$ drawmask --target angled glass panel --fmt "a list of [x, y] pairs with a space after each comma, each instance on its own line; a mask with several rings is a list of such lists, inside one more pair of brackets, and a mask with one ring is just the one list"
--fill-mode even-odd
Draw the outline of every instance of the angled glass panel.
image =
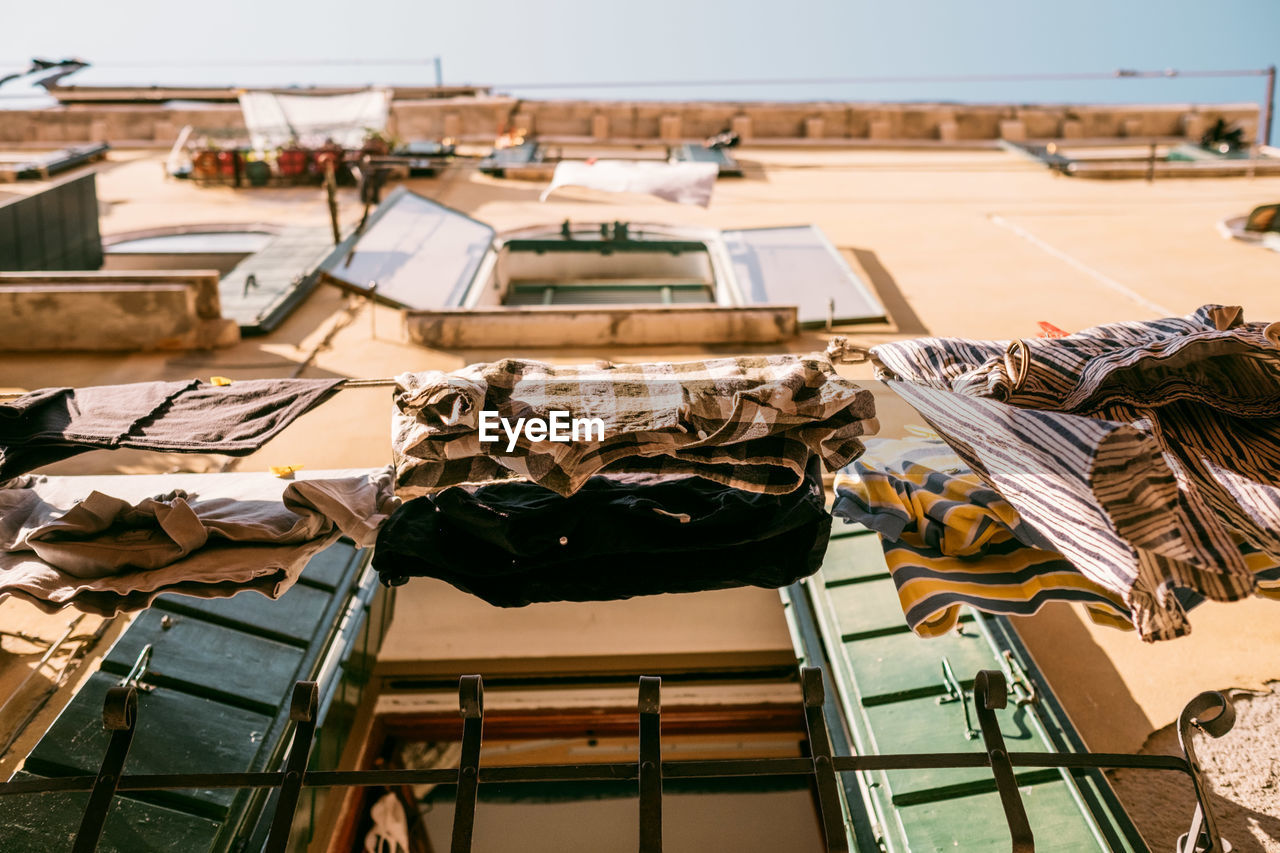
[[885, 310], [867, 283], [858, 276], [840, 253], [815, 225], [734, 230], [722, 232], [739, 288], [748, 304], [798, 305], [798, 322], [803, 326], [823, 326], [829, 318], [836, 324], [879, 320], [885, 318]]
[[494, 231], [490, 226], [401, 187], [392, 193], [372, 214], [363, 232], [348, 238], [320, 265], [321, 272], [333, 283], [363, 293], [374, 291], [377, 297], [400, 308], [429, 309], [460, 306], [492, 242]]

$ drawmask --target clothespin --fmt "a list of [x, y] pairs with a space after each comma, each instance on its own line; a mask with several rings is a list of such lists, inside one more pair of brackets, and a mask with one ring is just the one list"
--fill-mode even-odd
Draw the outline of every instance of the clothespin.
[[300, 465], [286, 465], [284, 466], [270, 466], [269, 470], [272, 475], [283, 479], [292, 478], [293, 474], [306, 466]]
[[210, 379], [210, 384], [217, 386], [228, 386], [232, 384], [233, 379], [223, 376], [212, 376]]
[[851, 345], [845, 336], [837, 336], [832, 338], [825, 353], [833, 362], [846, 364], [861, 363], [871, 361], [871, 356], [868, 349]]
[[1050, 339], [1067, 337], [1069, 333], [1061, 329], [1055, 325], [1046, 321], [1039, 321], [1038, 324], [1042, 332], [1036, 337]]

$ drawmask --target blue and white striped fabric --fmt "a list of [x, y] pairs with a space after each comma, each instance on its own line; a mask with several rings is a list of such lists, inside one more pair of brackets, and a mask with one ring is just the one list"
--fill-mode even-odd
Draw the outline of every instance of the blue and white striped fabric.
[[[833, 514], [849, 523], [858, 523], [878, 533], [907, 623], [917, 635], [935, 638], [957, 626], [962, 604], [1002, 615], [1029, 615], [1051, 600], [1081, 603], [1093, 622], [1131, 630], [1130, 609], [1119, 594], [1084, 575], [1060, 553], [1042, 548], [1045, 538], [1028, 526], [1011, 504], [970, 470], [937, 435], [900, 440], [868, 439], [864, 455], [835, 474]], [[1269, 596], [1280, 577], [1280, 562], [1245, 546], [1241, 549], [1247, 566], [1259, 579], [1260, 593]], [[1177, 589], [1177, 600], [1188, 609], [1204, 599], [1188, 590]]]
[[1045, 540], [1090, 579], [1122, 596], [1145, 640], [1165, 639], [1185, 634], [1190, 626], [1173, 590], [1184, 587], [1215, 601], [1233, 601], [1253, 594], [1257, 583], [1237, 545], [1238, 541], [1280, 560], [1280, 336], [1275, 325], [1242, 322], [1241, 309], [1210, 305], [1185, 318], [1109, 324], [1062, 338], [1007, 342], [929, 339], [884, 344], [871, 350], [883, 379], [912, 405], [980, 477], [995, 488]]
[[1060, 554], [1043, 548], [1044, 539], [1021, 520], [1014, 508], [964, 464], [950, 447], [936, 437], [901, 440], [868, 439], [864, 455], [835, 474], [832, 513], [847, 522], [860, 524], [878, 533], [906, 620], [916, 635], [938, 637], [957, 627], [962, 604], [1005, 615], [1029, 615], [1051, 600], [1083, 602], [1094, 621], [1130, 629], [1129, 610], [1119, 595], [1084, 576]]

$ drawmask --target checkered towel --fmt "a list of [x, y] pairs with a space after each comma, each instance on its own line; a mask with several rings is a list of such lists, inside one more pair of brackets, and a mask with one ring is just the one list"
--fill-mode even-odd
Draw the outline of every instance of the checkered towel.
[[[604, 470], [694, 475], [752, 492], [785, 494], [802, 485], [807, 458], [816, 453], [831, 470], [844, 466], [862, 451], [861, 437], [877, 430], [872, 394], [837, 375], [828, 356], [768, 355], [674, 363], [560, 366], [515, 359], [472, 365], [452, 373], [408, 373], [398, 376], [393, 415], [393, 450], [400, 492], [413, 494], [459, 484], [523, 477], [567, 496], [576, 492], [591, 476]], [[569, 412], [571, 418], [601, 418], [605, 439], [569, 443], [531, 442], [523, 436], [509, 454], [505, 432], [499, 442], [479, 442], [480, 411], [494, 411], [513, 423], [519, 417], [548, 419], [553, 411]]]
[[1256, 583], [1237, 546], [1237, 537], [1273, 558], [1280, 558], [1280, 340], [1276, 325], [1243, 322], [1240, 308], [1207, 305], [1188, 317], [1104, 325], [1064, 338], [1003, 342], [927, 339], [882, 345], [873, 350], [882, 378], [906, 380], [890, 383], [968, 463], [1084, 574], [1122, 596], [1145, 640], [1164, 639], [1189, 632], [1184, 609], [1171, 592], [1182, 586], [1214, 600], [1231, 601], [1253, 594]]

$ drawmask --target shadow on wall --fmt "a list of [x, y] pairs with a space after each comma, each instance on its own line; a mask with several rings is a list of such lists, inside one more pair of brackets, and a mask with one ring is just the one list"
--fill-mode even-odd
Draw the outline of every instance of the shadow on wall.
[[[1136, 701], [1104, 650], [1095, 642], [1082, 621], [1085, 617], [1071, 605], [1064, 603], [1049, 603], [1031, 617], [1011, 617], [1015, 628], [1090, 750], [1100, 752], [1131, 752], [1140, 747], [1156, 726]], [[1141, 643], [1135, 634], [1131, 641]]]
[[[32, 735], [27, 728], [39, 715], [56, 689], [72, 678], [88, 653], [100, 642], [104, 628], [100, 618], [92, 615], [74, 616], [64, 624], [68, 632], [59, 649], [42, 667], [39, 663], [51, 643], [61, 635], [66, 614], [52, 616], [39, 612], [24, 600], [16, 597], [6, 601], [0, 611], [0, 622], [4, 622], [11, 632], [0, 651], [0, 695], [5, 703], [5, 718], [0, 721], [0, 779], [7, 779], [18, 768], [25, 753], [21, 743]], [[22, 637], [17, 632], [20, 628], [26, 632]]]
[[889, 318], [901, 335], [926, 336], [931, 333], [911, 307], [892, 276], [873, 250], [849, 247], [841, 250], [852, 255], [855, 261], [875, 290]]
[[[1252, 696], [1237, 692], [1230, 695], [1238, 713], [1234, 728], [1220, 739], [1197, 734], [1195, 746], [1211, 790], [1210, 801], [1221, 835], [1237, 853], [1275, 853], [1280, 850], [1280, 742], [1274, 735], [1280, 723], [1280, 692]], [[1111, 773], [1112, 784], [1151, 850], [1172, 850], [1179, 835], [1187, 831], [1195, 805], [1191, 782], [1184, 774], [1122, 770]], [[1182, 755], [1174, 725], [1156, 731], [1143, 747], [1142, 753]]]

